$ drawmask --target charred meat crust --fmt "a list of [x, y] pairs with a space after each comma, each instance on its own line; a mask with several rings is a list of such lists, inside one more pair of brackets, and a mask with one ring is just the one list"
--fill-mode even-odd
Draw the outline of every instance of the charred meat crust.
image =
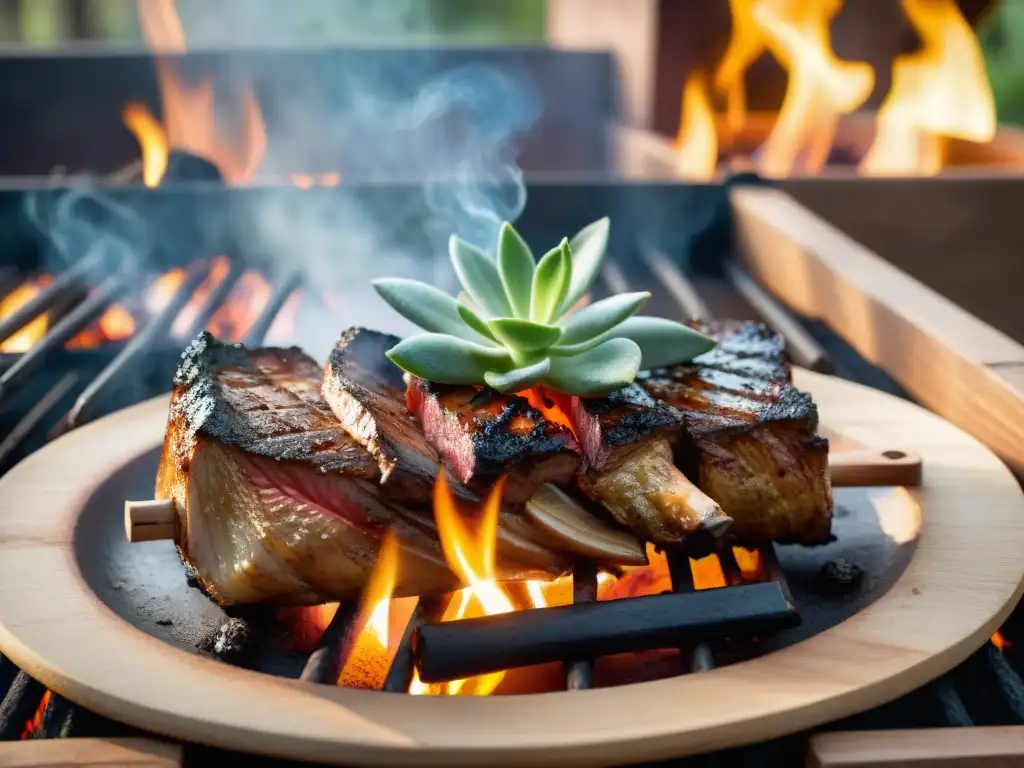
[[428, 440], [443, 458], [458, 480], [477, 493], [484, 493], [506, 472], [505, 501], [510, 504], [524, 503], [539, 486], [546, 482], [561, 484], [569, 482], [580, 465], [579, 446], [569, 430], [546, 419], [521, 396], [503, 394], [486, 387], [435, 384], [410, 376], [406, 396], [409, 411], [418, 417]]
[[790, 381], [789, 358], [784, 339], [760, 323], [737, 321], [718, 321], [693, 324], [695, 328], [716, 339], [718, 345], [708, 353], [695, 358], [694, 365], [746, 377], [772, 381]]
[[605, 396], [596, 398], [573, 398], [570, 417], [582, 449], [588, 471], [603, 472], [612, 468], [636, 447], [645, 442], [660, 437], [666, 437], [673, 443], [683, 427], [683, 414], [675, 408], [653, 397], [636, 383]]
[[400, 370], [387, 359], [384, 352], [401, 341], [396, 337], [361, 328], [353, 328], [344, 332], [332, 351], [324, 370], [323, 397], [343, 428], [375, 458], [381, 473], [380, 483], [387, 485], [391, 497], [428, 503], [440, 464], [438, 456], [415, 419], [406, 409], [405, 386]]
[[307, 461], [322, 472], [340, 471], [373, 480], [379, 475], [377, 467], [363, 448], [344, 432], [320, 395], [321, 370], [317, 363], [297, 348], [267, 348], [250, 350], [241, 345], [223, 344], [205, 331], [187, 347], [173, 382], [174, 393], [169, 418], [183, 427], [176, 453], [187, 472], [187, 459], [200, 435], [214, 439], [247, 452], [273, 459]]

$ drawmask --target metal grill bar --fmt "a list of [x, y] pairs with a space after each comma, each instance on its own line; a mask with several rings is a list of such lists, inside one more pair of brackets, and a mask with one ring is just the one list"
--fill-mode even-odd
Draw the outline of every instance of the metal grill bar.
[[37, 317], [50, 309], [66, 294], [73, 288], [85, 285], [98, 276], [101, 266], [111, 260], [106, 250], [94, 249], [58, 276], [52, 283], [6, 318], [0, 321], [0, 342], [3, 342]]
[[930, 688], [935, 696], [942, 714], [947, 723], [952, 726], [963, 727], [973, 726], [974, 723], [948, 675], [937, 679], [931, 684]]
[[0, 401], [6, 392], [18, 385], [43, 362], [44, 358], [52, 351], [63, 346], [66, 341], [96, 318], [127, 289], [128, 282], [126, 277], [119, 275], [112, 275], [104, 280], [95, 292], [52, 327], [40, 341], [29, 351], [24, 354], [8, 369], [0, 377]]
[[[596, 563], [589, 560], [579, 561], [575, 566], [573, 574], [573, 604], [593, 602], [597, 600], [598, 578], [598, 572]], [[567, 689], [573, 691], [590, 689], [594, 687], [595, 660], [591, 657], [567, 661], [565, 665], [566, 683]]]
[[773, 297], [756, 283], [740, 268], [728, 261], [725, 266], [728, 279], [732, 285], [760, 315], [768, 326], [786, 338], [790, 353], [797, 364], [803, 367], [823, 373], [832, 373], [834, 368], [828, 355], [822, 347], [792, 315]]
[[190, 338], [195, 336], [208, 325], [216, 312], [224, 303], [244, 272], [242, 264], [233, 258], [230, 262], [229, 270], [222, 281], [215, 288], [204, 305], [199, 311], [187, 335]]
[[316, 649], [308, 659], [299, 679], [304, 681], [325, 684], [336, 684], [346, 661], [350, 655], [360, 628], [357, 624], [360, 600], [348, 600], [340, 603], [335, 614], [321, 638]]
[[4, 467], [12, 454], [50, 412], [78, 383], [79, 375], [73, 372], [69, 372], [62, 377], [23, 417], [0, 443], [0, 468]]
[[672, 296], [683, 310], [688, 320], [709, 320], [713, 318], [710, 310], [694, 286], [686, 277], [683, 272], [662, 253], [655, 251], [650, 251], [643, 254], [644, 260], [648, 267]]
[[211, 265], [207, 262], [200, 262], [189, 268], [184, 280], [171, 300], [141, 331], [134, 335], [115, 358], [85, 389], [79, 396], [66, 418], [66, 424], [69, 429], [73, 429], [90, 420], [90, 413], [102, 392], [135, 360], [143, 353], [151, 348], [154, 341], [169, 330], [179, 314], [185, 307], [199, 286], [209, 273]]
[[266, 336], [285, 303], [298, 288], [300, 283], [300, 275], [296, 272], [292, 272], [276, 282], [271, 296], [263, 310], [246, 334], [244, 343], [252, 348], [263, 344]]
[[[693, 593], [695, 589], [689, 558], [685, 553], [675, 551], [666, 553], [672, 584], [672, 590], [676, 593]], [[689, 667], [693, 673], [705, 672], [714, 669], [717, 665], [711, 645], [706, 642], [697, 642], [690, 651]], [[686, 654], [686, 649], [680, 649], [682, 653]]]

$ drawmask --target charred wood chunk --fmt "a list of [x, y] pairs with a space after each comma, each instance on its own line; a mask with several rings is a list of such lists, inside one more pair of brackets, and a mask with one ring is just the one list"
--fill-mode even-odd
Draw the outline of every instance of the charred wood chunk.
[[226, 620], [219, 628], [216, 634], [208, 639], [203, 649], [219, 660], [234, 664], [242, 663], [252, 648], [254, 639], [254, 632], [248, 621], [235, 617]]
[[419, 425], [406, 408], [405, 385], [400, 372], [385, 356], [385, 351], [399, 342], [399, 338], [355, 327], [345, 332], [333, 350], [325, 367], [322, 393], [326, 402], [347, 433], [373, 456], [380, 470], [382, 484], [387, 484], [389, 497], [428, 504], [440, 464], [437, 453], [428, 441]]
[[486, 387], [436, 384], [410, 376], [407, 392], [408, 408], [419, 420], [428, 439], [460, 482], [481, 494], [504, 474], [508, 475], [504, 499], [509, 504], [522, 504], [544, 483], [564, 484], [570, 481], [580, 464], [579, 447], [574, 435], [566, 428], [547, 419], [523, 397], [503, 394]]
[[863, 577], [863, 569], [845, 558], [839, 557], [826, 562], [820, 572], [822, 586], [825, 590], [833, 592], [846, 592], [851, 591], [859, 585]]

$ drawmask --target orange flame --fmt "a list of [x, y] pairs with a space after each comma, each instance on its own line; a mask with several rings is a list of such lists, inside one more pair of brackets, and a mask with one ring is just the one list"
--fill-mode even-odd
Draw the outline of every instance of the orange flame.
[[695, 74], [688, 78], [683, 92], [680, 121], [677, 139], [678, 152], [676, 162], [677, 168], [682, 176], [697, 180], [710, 180], [714, 178], [718, 160], [718, 140], [715, 116], [704, 75]]
[[[512, 612], [514, 607], [509, 597], [494, 580], [496, 556], [496, 536], [504, 479], [498, 481], [488, 496], [474, 530], [462, 518], [450, 490], [445, 472], [441, 471], [434, 488], [434, 511], [438, 531], [447, 563], [452, 570], [467, 587], [456, 593], [442, 620], [447, 621]], [[438, 693], [450, 695], [490, 695], [505, 677], [505, 672], [497, 672], [468, 679], [453, 681], [446, 684], [426, 686], [414, 677], [409, 693]]]
[[243, 273], [222, 306], [216, 311], [208, 326], [208, 330], [218, 338], [239, 341], [255, 321], [271, 296], [271, 285], [257, 272], [250, 270]]
[[767, 46], [788, 73], [789, 81], [785, 98], [776, 123], [762, 149], [761, 168], [769, 176], [783, 176], [791, 173], [799, 161], [806, 172], [819, 172], [826, 162], [834, 140], [839, 117], [854, 111], [866, 101], [874, 85], [874, 73], [869, 64], [842, 61], [835, 57], [831, 47], [829, 24], [842, 5], [842, 0], [766, 0], [753, 7], [754, 19], [764, 34]]
[[165, 308], [173, 298], [184, 281], [186, 274], [184, 269], [172, 269], [156, 278], [149, 287], [145, 300], [146, 311], [155, 315]]
[[996, 631], [991, 638], [993, 645], [998, 649], [1000, 653], [1003, 653], [1007, 647], [1009, 647], [1013, 644], [1005, 638], [1000, 631]]
[[[261, 111], [252, 86], [248, 85], [242, 90], [240, 108], [242, 123], [241, 135], [228, 140], [221, 135], [218, 124], [215, 93], [212, 78], [208, 77], [195, 85], [182, 82], [175, 60], [159, 59], [157, 65], [164, 121], [162, 126], [143, 104], [129, 104], [124, 116], [126, 124], [135, 134], [143, 151], [144, 181], [149, 187], [158, 184], [166, 169], [167, 149], [178, 149], [206, 159], [215, 164], [226, 182], [234, 185], [245, 184], [253, 178], [266, 153], [267, 135]], [[187, 48], [184, 31], [172, 0], [138, 0], [138, 13], [144, 36], [151, 49], [158, 54], [182, 54]], [[160, 166], [161, 146], [163, 153], [162, 170]]]
[[747, 115], [746, 92], [744, 77], [747, 70], [766, 50], [764, 37], [753, 15], [753, 7], [756, 0], [730, 0], [732, 23], [732, 32], [727, 49], [715, 72], [714, 85], [717, 92], [726, 94], [726, 126], [729, 138], [735, 137], [742, 129]]
[[[178, 314], [172, 327], [172, 335], [176, 338], [183, 338], [189, 334], [199, 313], [208, 301], [211, 295], [229, 274], [230, 268], [230, 261], [225, 255], [215, 256], [212, 262], [210, 272], [197, 289], [182, 312]], [[162, 295], [167, 289], [167, 284], [163, 283], [159, 289]]]
[[892, 87], [878, 114], [876, 138], [860, 167], [861, 173], [879, 175], [912, 173], [934, 175], [945, 166], [946, 137], [952, 137], [980, 143], [991, 141], [996, 134], [996, 108], [981, 49], [973, 31], [954, 0], [902, 0], [902, 6], [922, 41], [921, 52], [898, 58], [894, 64]]
[[516, 394], [527, 400], [530, 406], [538, 411], [549, 421], [565, 428], [575, 435], [574, 427], [568, 414], [571, 412], [571, 397], [537, 386]]
[[[49, 318], [47, 314], [43, 314], [31, 321], [4, 341], [0, 342], [0, 353], [22, 353], [30, 350], [45, 334], [49, 325]], [[4, 320], [41, 293], [53, 280], [48, 276], [44, 275], [21, 284], [0, 301], [0, 320]]]
[[43, 695], [37, 708], [31, 720], [27, 721], [20, 737], [23, 740], [27, 739], [37, 730], [42, 726], [44, 714], [52, 696], [51, 691], [46, 690]]

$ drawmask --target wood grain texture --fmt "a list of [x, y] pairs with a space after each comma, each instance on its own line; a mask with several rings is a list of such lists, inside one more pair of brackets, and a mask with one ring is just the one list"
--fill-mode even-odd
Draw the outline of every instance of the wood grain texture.
[[14, 742], [0, 742], [0, 766], [7, 768], [179, 768], [182, 764], [182, 746], [143, 738], [126, 738], [122, 739], [73, 739], [33, 740]]
[[1020, 597], [1024, 572], [1024, 495], [1008, 469], [976, 440], [922, 408], [863, 387], [797, 369], [795, 384], [813, 394], [824, 424], [868, 447], [883, 450], [895, 445], [921, 455], [925, 468], [921, 487], [900, 491], [882, 529], [900, 541], [916, 541], [908, 567], [887, 593], [851, 619], [801, 643], [757, 659], [702, 674], [606, 689], [480, 699], [405, 696], [321, 686], [249, 672], [181, 651], [129, 626], [103, 604], [81, 577], [75, 556], [76, 525], [97, 484], [131, 461], [161, 444], [167, 411], [167, 398], [146, 402], [72, 432], [25, 460], [0, 480], [0, 649], [18, 665], [66, 697], [106, 716], [147, 730], [236, 750], [339, 764], [552, 765], [636, 763], [762, 741], [871, 708], [916, 688], [953, 667], [986, 641]]
[[1004, 726], [1000, 727], [985, 727], [827, 733], [815, 735], [810, 739], [806, 764], [807, 768], [967, 768], [1019, 768], [1024, 765], [1024, 726]]
[[970, 314], [853, 240], [782, 192], [763, 188], [740, 188], [730, 193], [736, 228], [738, 257], [753, 277], [794, 310], [810, 318], [821, 319], [870, 361], [882, 368], [925, 405], [983, 441], [1018, 472], [1024, 472], [1024, 399], [1023, 394], [1024, 346]]

